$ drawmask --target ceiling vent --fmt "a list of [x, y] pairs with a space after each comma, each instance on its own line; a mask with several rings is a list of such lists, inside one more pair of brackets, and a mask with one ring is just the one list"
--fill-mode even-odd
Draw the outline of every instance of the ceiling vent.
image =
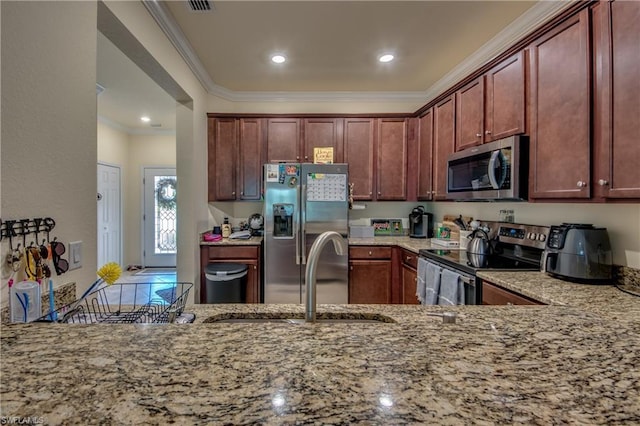
[[155, 128], [161, 128], [162, 126], [163, 125], [158, 123], [157, 123], [150, 124], [150, 127]]
[[210, 2], [207, 0], [188, 0], [189, 7], [191, 11], [196, 12], [207, 12], [212, 10], [212, 6]]

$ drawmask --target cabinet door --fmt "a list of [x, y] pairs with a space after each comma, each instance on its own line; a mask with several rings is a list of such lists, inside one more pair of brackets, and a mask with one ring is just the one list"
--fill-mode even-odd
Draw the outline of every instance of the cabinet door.
[[531, 78], [530, 101], [531, 116], [530, 171], [530, 198], [590, 198], [590, 115], [589, 10], [585, 9], [533, 43], [530, 48], [530, 74]]
[[416, 295], [417, 285], [417, 274], [416, 270], [405, 264], [403, 264], [402, 269], [403, 295], [403, 304], [420, 304], [420, 303]]
[[304, 134], [303, 153], [304, 155], [303, 162], [314, 162], [314, 148], [324, 148], [329, 147], [333, 149], [333, 154], [332, 163], [341, 163], [344, 161], [343, 150], [343, 120], [338, 118], [315, 118], [304, 120], [303, 130]]
[[238, 120], [231, 118], [209, 118], [208, 169], [208, 195], [209, 201], [236, 200], [236, 164], [238, 145], [237, 133], [238, 125]]
[[377, 176], [376, 183], [377, 190], [376, 197], [377, 200], [407, 200], [407, 119], [386, 119], [382, 118], [378, 119], [377, 146], [377, 168], [376, 172]]
[[267, 162], [291, 162], [293, 163], [301, 161], [300, 150], [300, 120], [292, 118], [276, 118], [267, 120]]
[[432, 184], [432, 166], [433, 160], [432, 156], [433, 136], [433, 109], [430, 109], [427, 113], [420, 118], [418, 122], [418, 156], [417, 179], [417, 196], [418, 200], [431, 200], [433, 195]]
[[239, 125], [240, 128], [239, 151], [238, 178], [239, 182], [239, 199], [244, 200], [260, 200], [261, 196], [261, 187], [263, 156], [262, 155], [263, 138], [262, 133], [262, 119], [241, 119]]
[[640, 128], [640, 2], [634, 1], [599, 2], [594, 9], [593, 29], [595, 49], [595, 93], [594, 130], [595, 160], [594, 187], [596, 195], [607, 198], [640, 198], [640, 145], [639, 140]]
[[349, 262], [349, 304], [387, 304], [391, 302], [391, 260], [353, 260]]
[[438, 104], [434, 108], [434, 129], [433, 152], [433, 188], [435, 192], [434, 197], [435, 200], [445, 200], [447, 196], [446, 190], [447, 180], [447, 157], [454, 152], [455, 132], [455, 101], [452, 95]]
[[487, 142], [507, 137], [512, 135], [525, 133], [525, 75], [524, 52], [523, 50], [497, 65], [486, 74], [485, 82], [486, 86], [485, 123], [484, 141]]
[[456, 92], [456, 131], [455, 150], [458, 151], [474, 146], [482, 144], [483, 139], [484, 101], [484, 79], [481, 77], [463, 88]]
[[349, 166], [349, 179], [353, 186], [353, 196], [354, 200], [373, 200], [374, 182], [374, 138], [375, 132], [374, 119], [368, 118], [346, 118], [344, 121], [344, 160]]

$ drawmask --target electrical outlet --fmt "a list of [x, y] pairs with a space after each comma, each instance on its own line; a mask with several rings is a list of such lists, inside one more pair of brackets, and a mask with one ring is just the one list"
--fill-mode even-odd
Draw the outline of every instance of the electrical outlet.
[[69, 259], [68, 261], [69, 265], [69, 270], [77, 269], [82, 267], [82, 241], [78, 241], [74, 242], [69, 242]]

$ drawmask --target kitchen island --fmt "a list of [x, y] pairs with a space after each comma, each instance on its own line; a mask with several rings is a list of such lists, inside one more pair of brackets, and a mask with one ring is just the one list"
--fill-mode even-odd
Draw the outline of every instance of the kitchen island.
[[592, 424], [637, 424], [640, 420], [640, 336], [632, 324], [640, 321], [637, 311], [630, 313], [632, 321], [619, 322], [598, 312], [571, 306], [459, 306], [445, 309], [458, 314], [455, 324], [445, 324], [440, 317], [425, 315], [444, 311], [442, 307], [374, 305], [319, 305], [319, 318], [346, 315], [356, 318], [393, 319], [394, 323], [217, 323], [208, 321], [233, 318], [294, 316], [303, 318], [303, 305], [196, 305], [188, 308], [198, 314], [195, 324], [143, 325], [86, 325], [34, 324], [1, 326], [2, 380], [0, 390], [2, 416], [37, 417], [47, 424], [358, 424], [546, 424], [569, 423]]

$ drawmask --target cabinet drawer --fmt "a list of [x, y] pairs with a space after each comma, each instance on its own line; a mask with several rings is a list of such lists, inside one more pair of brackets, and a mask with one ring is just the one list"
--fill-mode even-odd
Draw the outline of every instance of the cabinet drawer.
[[259, 246], [217, 246], [215, 247], [209, 247], [208, 251], [208, 255], [209, 259], [254, 259], [258, 258], [259, 254]]
[[417, 269], [418, 257], [418, 255], [408, 250], [403, 249], [402, 252], [402, 262], [406, 265], [412, 268]]
[[349, 250], [349, 255], [351, 259], [391, 259], [391, 247], [383, 246], [352, 246]]

